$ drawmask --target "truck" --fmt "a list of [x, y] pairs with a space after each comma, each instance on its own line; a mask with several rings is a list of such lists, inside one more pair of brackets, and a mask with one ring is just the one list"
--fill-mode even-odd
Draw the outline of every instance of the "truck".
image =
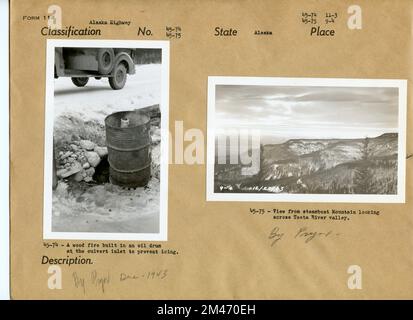
[[135, 49], [111, 48], [57, 47], [55, 51], [54, 78], [57, 79], [60, 77], [70, 77], [74, 85], [78, 87], [85, 87], [91, 77], [98, 80], [103, 77], [107, 77], [111, 88], [115, 90], [121, 90], [125, 85], [128, 74], [135, 74], [135, 68], [134, 59]]

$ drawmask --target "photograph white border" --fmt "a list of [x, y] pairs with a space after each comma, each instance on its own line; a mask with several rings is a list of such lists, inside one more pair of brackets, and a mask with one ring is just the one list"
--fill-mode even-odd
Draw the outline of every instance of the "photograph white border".
[[[207, 131], [207, 166], [206, 189], [206, 197], [207, 201], [249, 201], [272, 202], [324, 202], [347, 203], [405, 203], [406, 144], [406, 133], [407, 125], [406, 121], [407, 103], [407, 80], [365, 79], [323, 78], [289, 78], [267, 77], [241, 77], [209, 76], [208, 81]], [[335, 194], [331, 195], [323, 194], [306, 194], [234, 193], [218, 193], [214, 192], [215, 130], [214, 122], [215, 118], [215, 87], [218, 85], [281, 86], [306, 86], [329, 87], [395, 87], [399, 89], [398, 114], [398, 175], [397, 194], [393, 195], [353, 195]]]
[[[168, 183], [169, 121], [169, 41], [147, 40], [66, 40], [48, 39], [46, 51], [46, 90], [45, 113], [44, 181], [43, 235], [43, 239], [86, 240], [129, 240], [152, 241], [167, 241]], [[159, 220], [160, 226], [159, 233], [120, 233], [98, 232], [56, 232], [52, 231], [52, 170], [53, 148], [53, 137], [54, 117], [53, 113], [54, 99], [54, 56], [56, 47], [101, 47], [124, 48], [162, 49], [161, 82], [161, 100], [160, 104], [161, 116], [161, 132], [160, 187], [160, 213]]]

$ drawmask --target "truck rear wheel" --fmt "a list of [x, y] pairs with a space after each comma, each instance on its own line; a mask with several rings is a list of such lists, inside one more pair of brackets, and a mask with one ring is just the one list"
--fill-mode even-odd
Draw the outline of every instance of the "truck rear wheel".
[[88, 82], [89, 78], [87, 77], [72, 77], [71, 79], [74, 85], [78, 87], [84, 87]]
[[98, 65], [98, 69], [99, 73], [104, 74], [109, 74], [112, 69], [114, 61], [115, 56], [114, 54], [114, 50], [111, 48], [102, 48], [98, 49], [97, 57]]
[[127, 76], [127, 70], [124, 64], [121, 63], [116, 66], [112, 77], [109, 77], [109, 83], [112, 89], [117, 90], [122, 89], [124, 86], [126, 82]]

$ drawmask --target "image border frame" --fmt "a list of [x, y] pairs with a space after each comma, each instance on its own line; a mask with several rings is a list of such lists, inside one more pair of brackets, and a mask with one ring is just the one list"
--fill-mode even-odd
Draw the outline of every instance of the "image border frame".
[[[168, 176], [169, 130], [169, 77], [170, 55], [170, 45], [169, 41], [161, 40], [71, 40], [47, 39], [46, 54], [46, 93], [45, 97], [44, 160], [44, 183], [43, 206], [43, 240], [123, 240], [152, 241], [167, 241], [168, 207]], [[159, 233], [131, 233], [87, 232], [60, 232], [52, 231], [52, 178], [53, 138], [54, 116], [53, 112], [54, 100], [54, 56], [56, 47], [88, 47], [92, 48], [97, 47], [129, 48], [146, 49], [162, 49], [161, 72], [161, 99], [160, 103], [161, 119], [161, 148], [160, 171], [160, 192]]]
[[[405, 203], [406, 176], [406, 145], [407, 123], [407, 80], [395, 79], [362, 79], [340, 78], [295, 78], [273, 77], [246, 77], [224, 76], [208, 76], [207, 128], [207, 142], [206, 197], [207, 201], [228, 201], [271, 202], [300, 202], [345, 203]], [[215, 111], [215, 89], [217, 85], [279, 86], [338, 87], [395, 87], [399, 89], [398, 100], [398, 169], [397, 194], [393, 195], [373, 195], [321, 194], [305, 194], [237, 193], [218, 193], [214, 192], [215, 137], [215, 129], [214, 125]]]

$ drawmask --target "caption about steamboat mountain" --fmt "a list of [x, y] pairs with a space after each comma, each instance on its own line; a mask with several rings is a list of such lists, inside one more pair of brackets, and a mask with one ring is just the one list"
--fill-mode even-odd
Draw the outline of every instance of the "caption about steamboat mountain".
[[253, 207], [249, 208], [250, 215], [265, 216], [272, 216], [272, 219], [277, 220], [295, 220], [336, 221], [349, 221], [354, 218], [358, 216], [370, 217], [377, 217], [381, 215], [381, 211], [374, 209], [331, 209], [323, 209], [307, 208], [303, 209], [293, 208], [282, 209], [278, 208], [266, 208]]

